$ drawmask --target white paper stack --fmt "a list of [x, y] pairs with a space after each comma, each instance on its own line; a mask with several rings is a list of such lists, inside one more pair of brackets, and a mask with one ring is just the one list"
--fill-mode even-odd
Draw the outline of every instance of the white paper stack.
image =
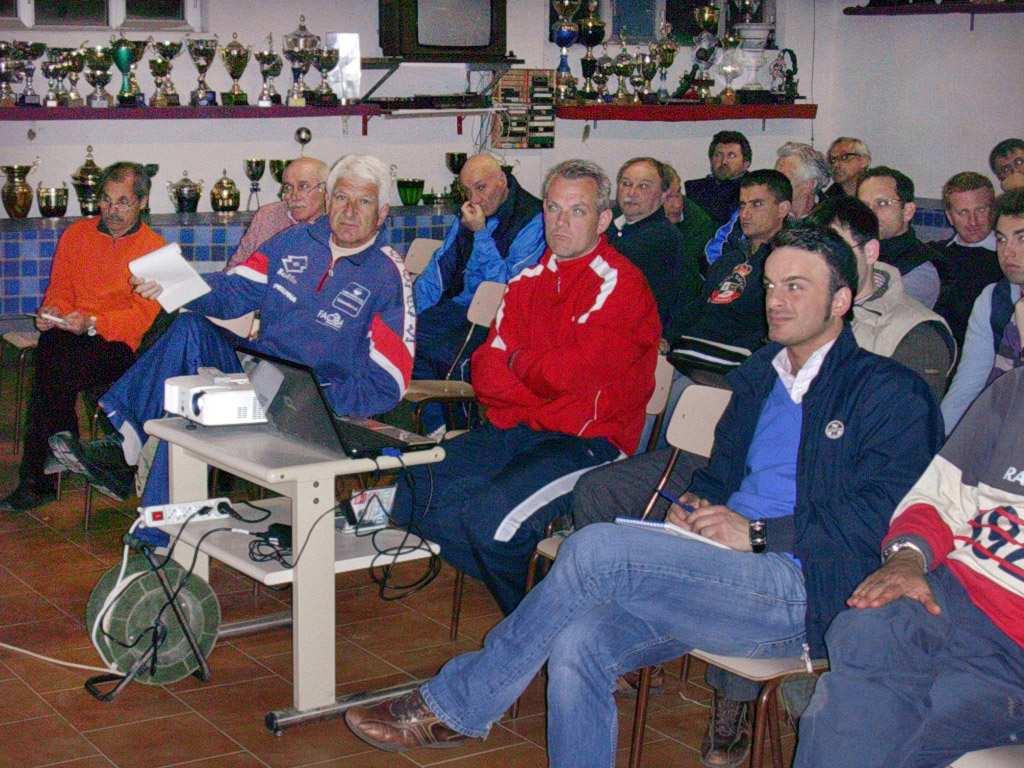
[[170, 243], [130, 262], [129, 269], [134, 276], [157, 282], [163, 289], [156, 299], [167, 312], [173, 312], [189, 302], [207, 293], [211, 290], [207, 283], [191, 265], [183, 257], [178, 243]]

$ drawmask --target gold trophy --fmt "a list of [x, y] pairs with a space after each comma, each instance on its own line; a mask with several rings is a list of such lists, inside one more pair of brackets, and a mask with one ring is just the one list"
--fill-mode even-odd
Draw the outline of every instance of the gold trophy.
[[216, 34], [211, 38], [187, 38], [186, 45], [190, 56], [193, 61], [198, 73], [197, 88], [190, 93], [190, 105], [195, 106], [217, 106], [216, 93], [209, 89], [205, 77], [216, 56], [218, 41]]
[[281, 104], [281, 98], [274, 85], [273, 79], [281, 74], [283, 63], [282, 58], [273, 49], [272, 34], [267, 34], [267, 48], [257, 51], [253, 54], [260, 67], [260, 73], [263, 79], [263, 85], [258, 97], [257, 106], [262, 107], [268, 107]]
[[617, 78], [617, 91], [614, 98], [616, 104], [632, 104], [633, 100], [627, 88], [626, 83], [634, 72], [635, 64], [634, 58], [629, 53], [626, 47], [625, 35], [620, 31], [620, 51], [614, 59], [614, 72]]
[[254, 199], [257, 210], [260, 206], [260, 200], [259, 198], [260, 186], [259, 182], [263, 175], [266, 167], [266, 160], [259, 158], [247, 158], [244, 162], [243, 166], [246, 177], [250, 180], [250, 192], [247, 200], [246, 211], [252, 210]]
[[84, 51], [81, 48], [69, 50], [64, 57], [64, 61], [66, 65], [66, 72], [70, 84], [65, 96], [67, 106], [72, 107], [80, 107], [84, 105], [84, 100], [78, 89], [78, 82], [86, 63]]
[[234, 181], [227, 176], [226, 169], [223, 169], [221, 178], [212, 185], [210, 194], [212, 210], [217, 213], [226, 214], [237, 211], [240, 203], [240, 191]]
[[283, 44], [284, 55], [291, 65], [293, 78], [293, 84], [287, 98], [287, 105], [294, 107], [306, 106], [306, 93], [308, 89], [303, 79], [315, 57], [316, 49], [320, 47], [320, 37], [310, 32], [305, 25], [305, 17], [300, 15], [298, 28], [290, 34], [285, 36]]
[[247, 94], [242, 90], [238, 81], [243, 75], [251, 56], [252, 50], [251, 46], [246, 46], [238, 42], [238, 34], [233, 32], [232, 41], [220, 49], [222, 60], [227, 71], [232, 80], [232, 86], [230, 92], [221, 92], [222, 106], [248, 106]]
[[321, 77], [321, 82], [315, 93], [315, 103], [319, 106], [336, 106], [339, 102], [338, 98], [328, 85], [328, 73], [337, 66], [339, 59], [339, 51], [335, 48], [316, 48], [314, 55], [313, 63]]
[[43, 187], [41, 180], [37, 185], [36, 194], [40, 215], [45, 218], [59, 218], [65, 215], [68, 203], [68, 189], [63, 181], [59, 187]]
[[672, 24], [666, 20], [661, 23], [660, 28], [661, 38], [652, 46], [652, 53], [656, 54], [660, 76], [660, 82], [657, 97], [659, 103], [666, 104], [670, 98], [667, 86], [667, 71], [674, 62], [678, 46], [671, 36]]
[[21, 57], [21, 52], [5, 41], [0, 41], [0, 107], [12, 107], [17, 105], [17, 94], [13, 88], [12, 83], [19, 82], [24, 76], [24, 62]]
[[87, 106], [95, 108], [107, 108], [113, 106], [114, 102], [112, 96], [104, 89], [111, 79], [110, 67], [113, 63], [113, 53], [110, 46], [90, 46], [83, 49], [85, 55], [86, 67], [85, 76], [87, 83], [95, 89], [87, 96], [86, 101]]
[[75, 49], [53, 46], [48, 46], [47, 51], [47, 61], [41, 65], [41, 71], [48, 80], [48, 90], [43, 100], [43, 107], [69, 106], [68, 92], [64, 84], [64, 79], [69, 73], [69, 65], [68, 56]]
[[[151, 101], [152, 106], [175, 107], [180, 106], [180, 98], [175, 89], [170, 75], [173, 69], [173, 60], [181, 51], [184, 45], [182, 41], [173, 41], [168, 40], [153, 43], [153, 48], [159, 58], [149, 61], [151, 72], [156, 80], [158, 76], [160, 81]], [[154, 70], [154, 62], [162, 62], [157, 65]]]

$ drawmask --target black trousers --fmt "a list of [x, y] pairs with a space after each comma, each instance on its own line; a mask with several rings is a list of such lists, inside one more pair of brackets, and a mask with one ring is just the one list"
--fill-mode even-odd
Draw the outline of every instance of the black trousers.
[[29, 409], [20, 474], [21, 481], [40, 487], [46, 482], [43, 471], [49, 449], [47, 440], [53, 433], [66, 430], [78, 435], [75, 401], [80, 392], [88, 390], [104, 391], [125, 372], [135, 359], [135, 354], [127, 344], [105, 340], [99, 336], [77, 335], [58, 329], [50, 329], [41, 334], [36, 352], [35, 376], [29, 401]]

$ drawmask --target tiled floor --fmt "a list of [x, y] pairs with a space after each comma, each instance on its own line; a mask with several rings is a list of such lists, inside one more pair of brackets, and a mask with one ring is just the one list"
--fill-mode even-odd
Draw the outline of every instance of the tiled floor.
[[[291, 705], [290, 632], [277, 630], [218, 643], [211, 657], [213, 679], [205, 685], [192, 677], [164, 687], [132, 685], [118, 701], [106, 704], [93, 700], [82, 687], [87, 672], [57, 667], [0, 648], [0, 768], [32, 768], [40, 766], [147, 768], [187, 764], [196, 768], [228, 768], [318, 766], [325, 768], [385, 768], [442, 764], [454, 768], [532, 768], [546, 765], [543, 680], [536, 680], [528, 690], [518, 719], [499, 722], [487, 740], [452, 751], [419, 750], [402, 756], [375, 752], [352, 736], [339, 718], [301, 726], [274, 737], [262, 725], [265, 712]], [[0, 641], [77, 663], [98, 664], [83, 622], [85, 602], [101, 574], [120, 560], [120, 539], [129, 519], [107, 508], [97, 514], [92, 531], [83, 533], [81, 510], [83, 489], [73, 481], [62, 500], [26, 515], [0, 515]], [[481, 584], [467, 583], [461, 637], [454, 643], [447, 638], [453, 572], [445, 567], [440, 577], [423, 591], [402, 601], [381, 602], [366, 573], [339, 575], [336, 669], [339, 693], [379, 688], [431, 673], [455, 653], [477, 647], [485, 633], [501, 616]], [[697, 750], [708, 711], [701, 669], [694, 667], [688, 687], [671, 675], [665, 692], [652, 696], [644, 758], [645, 766], [698, 767]], [[290, 593], [261, 590], [257, 596], [246, 579], [216, 566], [211, 577], [226, 621], [276, 612], [287, 606]], [[0, 496], [13, 487], [17, 463], [9, 438], [0, 441]], [[627, 764], [633, 701], [621, 701], [619, 765]]]

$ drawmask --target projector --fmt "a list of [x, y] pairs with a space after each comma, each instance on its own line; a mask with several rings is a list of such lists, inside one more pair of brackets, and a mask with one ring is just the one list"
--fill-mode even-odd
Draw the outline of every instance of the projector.
[[166, 380], [164, 386], [164, 410], [206, 426], [236, 425], [266, 423], [266, 418], [250, 380], [244, 373], [226, 374], [217, 369], [202, 367], [196, 375], [173, 377]]

